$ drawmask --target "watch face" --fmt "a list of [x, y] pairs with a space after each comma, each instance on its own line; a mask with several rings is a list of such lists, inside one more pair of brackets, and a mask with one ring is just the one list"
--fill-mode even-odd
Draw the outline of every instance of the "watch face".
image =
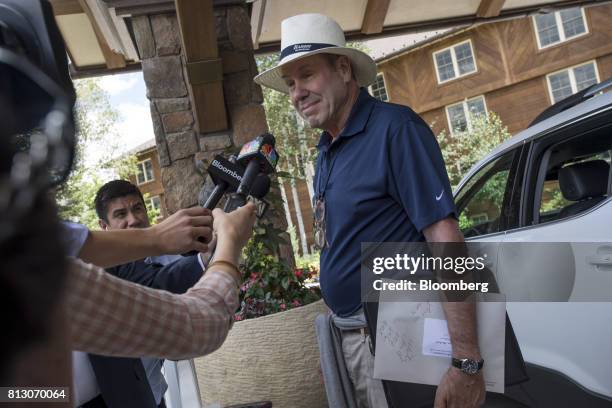
[[462, 371], [468, 374], [474, 374], [478, 373], [479, 369], [478, 366], [478, 362], [468, 359], [463, 359], [462, 362], [461, 367], [461, 371]]

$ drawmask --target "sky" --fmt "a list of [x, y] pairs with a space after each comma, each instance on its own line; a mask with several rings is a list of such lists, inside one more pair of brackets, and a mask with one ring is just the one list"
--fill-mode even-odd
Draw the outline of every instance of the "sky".
[[[101, 78], [101, 86], [109, 95], [112, 106], [120, 113], [121, 117], [117, 127], [117, 131], [121, 140], [121, 145], [128, 151], [145, 142], [154, 138], [149, 108], [149, 103], [146, 97], [146, 89], [141, 71], [132, 73], [109, 75]], [[435, 34], [433, 31], [426, 33], [419, 33], [368, 41], [366, 43], [373, 58], [378, 58], [415, 43]]]
[[120, 120], [117, 124], [117, 132], [122, 141], [125, 151], [129, 150], [149, 140], [154, 138], [153, 128], [150, 115], [149, 102], [146, 96], [146, 89], [143, 78], [142, 71], [129, 73], [105, 76], [101, 78], [100, 87], [108, 93], [112, 107], [117, 110], [120, 116]]

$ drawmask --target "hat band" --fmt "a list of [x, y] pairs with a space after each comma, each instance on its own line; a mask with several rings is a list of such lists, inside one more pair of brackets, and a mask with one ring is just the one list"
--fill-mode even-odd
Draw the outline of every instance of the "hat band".
[[284, 48], [281, 52], [280, 57], [281, 62], [285, 58], [291, 55], [298, 53], [308, 52], [324, 48], [335, 47], [339, 46], [334, 44], [316, 43], [301, 43], [299, 44], [294, 44]]

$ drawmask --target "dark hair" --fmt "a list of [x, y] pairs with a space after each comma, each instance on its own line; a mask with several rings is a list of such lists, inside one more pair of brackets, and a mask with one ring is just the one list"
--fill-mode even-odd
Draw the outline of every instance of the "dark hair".
[[112, 200], [130, 195], [135, 195], [139, 197], [144, 205], [144, 198], [137, 186], [126, 180], [114, 180], [105, 184], [97, 191], [94, 202], [97, 215], [102, 220], [108, 222], [107, 213], [109, 204]]

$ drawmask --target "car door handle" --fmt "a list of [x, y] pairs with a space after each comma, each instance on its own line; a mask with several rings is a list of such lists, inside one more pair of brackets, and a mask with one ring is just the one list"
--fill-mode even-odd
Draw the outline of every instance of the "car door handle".
[[611, 266], [612, 264], [612, 255], [593, 255], [591, 256], [587, 256], [586, 259], [589, 264], [600, 266]]

